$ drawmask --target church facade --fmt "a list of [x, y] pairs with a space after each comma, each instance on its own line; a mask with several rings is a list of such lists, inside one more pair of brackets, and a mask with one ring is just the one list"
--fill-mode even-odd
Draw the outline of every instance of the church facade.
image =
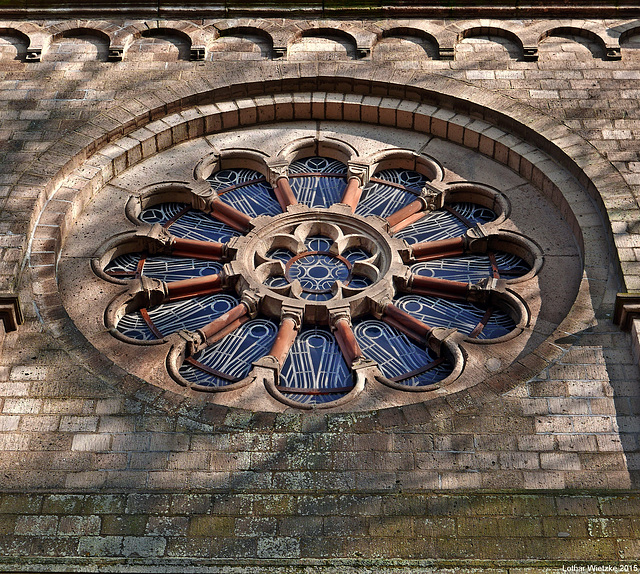
[[0, 571], [25, 571], [402, 572], [486, 569], [531, 572], [593, 567], [635, 568], [640, 551], [639, 450], [640, 358], [640, 107], [640, 26], [632, 5], [606, 10], [551, 5], [507, 13], [509, 7], [367, 7], [221, 8], [121, 6], [94, 13], [77, 7], [33, 8], [0, 8], [0, 132], [0, 306], [3, 330], [0, 364]]

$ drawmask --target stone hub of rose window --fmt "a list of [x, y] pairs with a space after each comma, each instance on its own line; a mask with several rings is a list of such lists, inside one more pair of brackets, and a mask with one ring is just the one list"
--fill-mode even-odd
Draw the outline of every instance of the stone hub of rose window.
[[375, 216], [364, 217], [353, 214], [348, 206], [335, 205], [328, 209], [315, 209], [300, 205], [289, 206], [286, 213], [272, 217], [258, 217], [253, 220], [253, 229], [245, 236], [231, 240], [228, 253], [233, 257], [225, 271], [228, 276], [235, 278], [238, 294], [250, 291], [260, 294], [260, 311], [275, 319], [279, 319], [284, 305], [303, 310], [305, 323], [328, 324], [331, 310], [348, 307], [352, 318], [371, 312], [377, 302], [393, 296], [395, 291], [394, 277], [404, 277], [406, 270], [401, 255], [406, 246], [402, 241], [389, 236], [387, 222]]

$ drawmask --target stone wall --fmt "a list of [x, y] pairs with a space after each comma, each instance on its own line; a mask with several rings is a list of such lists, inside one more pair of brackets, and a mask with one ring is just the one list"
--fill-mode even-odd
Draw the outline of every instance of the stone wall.
[[[617, 293], [640, 291], [638, 220], [640, 110], [637, 105], [640, 52], [634, 21], [366, 20], [332, 22], [250, 19], [205, 21], [7, 21], [0, 24], [0, 131], [3, 141], [0, 151], [0, 283], [8, 301], [18, 295], [25, 323], [5, 335], [0, 372], [0, 549], [0, 570], [72, 568], [196, 570], [310, 568], [320, 571], [417, 571], [450, 567], [492, 567], [498, 570], [562, 568], [575, 564], [635, 564], [639, 554], [637, 517], [639, 376], [636, 358], [637, 334], [624, 332], [612, 321]], [[252, 413], [178, 398], [123, 372], [96, 351], [70, 322], [58, 294], [55, 257], [82, 204], [126, 167], [191, 138], [274, 119], [322, 120], [339, 108], [341, 121], [354, 108], [384, 110], [357, 117], [366, 126], [406, 124], [474, 148], [523, 173], [514, 136], [536, 146], [570, 173], [592, 198], [572, 215], [598, 253], [587, 253], [579, 322], [562, 325], [543, 364], [540, 356], [524, 356], [509, 374], [473, 392], [401, 408], [350, 414]], [[418, 105], [431, 107], [429, 127], [416, 125]], [[305, 113], [293, 104], [306, 98], [315, 103]], [[8, 307], [4, 328], [11, 328], [12, 305]], [[393, 97], [405, 103], [388, 110]]]
[[[110, 569], [140, 566], [174, 572], [198, 564], [197, 572], [269, 572], [291, 567], [295, 571], [330, 572], [432, 572], [435, 566], [466, 572], [487, 568], [499, 571], [562, 571], [562, 565], [588, 563], [599, 569], [609, 564], [633, 564], [637, 556], [639, 498], [634, 494], [623, 493], [616, 495], [543, 494], [536, 496], [509, 493], [392, 495], [381, 491], [364, 494], [326, 493], [261, 493], [243, 494], [190, 494], [4, 495], [0, 500], [2, 532], [16, 533], [8, 544], [2, 541], [3, 554], [24, 554], [23, 566], [35, 571], [80, 564], [86, 567], [101, 567], [88, 556], [109, 556]], [[12, 559], [0, 558], [3, 567]]]
[[545, 1], [531, 0], [525, 4], [508, 0], [485, 2], [474, 0], [457, 0], [452, 2], [412, 0], [383, 4], [366, 0], [351, 1], [341, 0], [286, 0], [278, 2], [266, 0], [219, 0], [215, 2], [204, 0], [186, 3], [167, 0], [130, 0], [98, 1], [88, 4], [79, 0], [66, 0], [55, 2], [51, 0], [16, 0], [0, 7], [0, 15], [9, 18], [24, 17], [32, 19], [64, 17], [113, 17], [170, 18], [225, 18], [241, 16], [278, 17], [313, 17], [317, 18], [358, 17], [372, 18], [405, 17], [453, 18], [460, 17], [556, 17], [577, 18], [634, 17], [638, 15], [638, 5], [632, 0], [619, 0], [613, 5], [599, 3], [589, 0], [568, 3], [561, 0]]

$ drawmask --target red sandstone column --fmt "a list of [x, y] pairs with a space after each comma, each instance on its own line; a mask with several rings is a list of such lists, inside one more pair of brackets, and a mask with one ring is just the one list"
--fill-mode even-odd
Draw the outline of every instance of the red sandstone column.
[[288, 177], [282, 176], [277, 179], [274, 189], [274, 192], [283, 212], [286, 211], [287, 206], [291, 205], [295, 205], [298, 203], [291, 188]]
[[297, 323], [292, 317], [285, 317], [282, 321], [276, 338], [268, 355], [275, 357], [282, 367], [290, 349], [293, 344], [298, 333]]
[[208, 344], [210, 344], [223, 337], [217, 335], [225, 335], [239, 327], [242, 323], [248, 319], [248, 310], [245, 304], [241, 303], [199, 330], [205, 338]]
[[469, 284], [462, 282], [415, 275], [411, 275], [408, 284], [408, 292], [426, 295], [436, 295], [451, 299], [466, 300], [469, 293]]
[[344, 317], [338, 319], [334, 325], [336, 339], [343, 355], [349, 367], [353, 364], [354, 360], [362, 357], [362, 352], [358, 344], [348, 319]]
[[422, 322], [403, 311], [391, 303], [388, 303], [384, 308], [382, 320], [395, 327], [409, 336], [421, 342], [427, 341], [431, 334], [431, 328]]
[[355, 212], [363, 191], [360, 185], [360, 181], [358, 177], [353, 177], [349, 179], [348, 184], [345, 190], [341, 199], [341, 203], [346, 204], [350, 206], [353, 213]]
[[418, 261], [425, 261], [461, 255], [465, 252], [465, 239], [463, 235], [462, 237], [441, 240], [437, 241], [418, 243], [411, 246], [411, 251], [414, 259]]
[[210, 211], [213, 217], [239, 231], [243, 232], [247, 230], [251, 221], [251, 217], [243, 213], [231, 206], [225, 203], [219, 199], [215, 199], [211, 204]]
[[217, 274], [207, 276], [191, 278], [183, 280], [172, 282], [166, 284], [167, 292], [167, 297], [166, 301], [175, 301], [190, 297], [213, 294], [221, 292], [223, 288], [223, 281], [221, 276]]
[[[417, 199], [399, 210], [386, 217], [390, 227], [394, 228], [398, 227], [393, 231], [398, 231], [406, 225], [399, 226], [402, 223], [413, 216], [420, 214], [423, 210], [425, 206], [423, 199]], [[411, 219], [411, 223], [423, 216], [421, 215], [416, 219]]]
[[174, 238], [171, 247], [171, 251], [172, 255], [184, 257], [191, 257], [203, 260], [212, 260], [217, 261], [221, 259], [224, 251], [224, 245], [220, 243], [187, 239], [179, 238]]

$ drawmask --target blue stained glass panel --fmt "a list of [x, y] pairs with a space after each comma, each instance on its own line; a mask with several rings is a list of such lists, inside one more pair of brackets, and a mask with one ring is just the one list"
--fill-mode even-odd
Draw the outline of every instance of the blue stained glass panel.
[[[468, 302], [452, 301], [440, 298], [412, 294], [399, 297], [394, 300], [396, 306], [431, 327], [457, 328], [463, 334], [470, 335], [483, 318], [487, 310]], [[510, 333], [516, 326], [512, 318], [502, 309], [494, 307], [491, 316], [477, 339], [494, 339]]]
[[495, 212], [489, 208], [476, 204], [468, 202], [456, 202], [449, 205], [454, 210], [461, 216], [468, 220], [472, 225], [483, 224], [496, 220], [497, 216]]
[[367, 287], [373, 284], [373, 281], [369, 277], [362, 275], [356, 275], [354, 274], [348, 284], [349, 287], [353, 289], [362, 289]]
[[[386, 217], [414, 201], [427, 181], [426, 177], [412, 170], [384, 170], [375, 174], [371, 181], [364, 188], [362, 197], [356, 209], [356, 213], [364, 216], [375, 215]], [[375, 179], [384, 181], [373, 181]]]
[[186, 203], [167, 202], [154, 205], [146, 208], [142, 210], [138, 217], [139, 220], [145, 223], [153, 224], [157, 223], [164, 226], [168, 221], [176, 216], [189, 207]]
[[[239, 298], [226, 294], [217, 294], [207, 296], [195, 297], [190, 299], [165, 303], [148, 310], [149, 317], [158, 331], [165, 336], [183, 329], [192, 331], [201, 328], [239, 304]], [[118, 331], [131, 338], [141, 340], [154, 340], [158, 338], [153, 333], [142, 316], [141, 312], [137, 311], [126, 315], [121, 318], [117, 326]]]
[[[340, 281], [356, 289], [364, 288], [372, 284], [371, 280], [363, 275], [350, 275], [349, 265], [343, 259], [328, 253], [334, 242], [331, 238], [324, 236], [309, 236], [305, 241], [305, 246], [309, 253], [300, 255], [294, 261], [289, 264], [286, 277], [279, 275], [269, 277], [264, 281], [265, 285], [272, 287], [282, 287], [293, 281], [298, 280], [303, 290], [300, 297], [313, 301], [327, 301], [335, 296], [330, 291], [336, 281]], [[295, 255], [286, 248], [275, 248], [266, 253], [269, 258], [279, 260], [287, 265]], [[351, 248], [345, 251], [345, 258], [349, 263], [368, 258], [372, 255], [362, 248]]]
[[117, 276], [135, 276], [140, 259], [145, 254], [139, 253], [129, 253], [117, 257], [107, 264], [104, 269], [105, 273]]
[[218, 193], [223, 193], [230, 188], [241, 186], [250, 182], [265, 180], [264, 176], [255, 170], [244, 168], [235, 168], [233, 169], [224, 169], [211, 174], [207, 179], [211, 185], [212, 189]]
[[[418, 263], [410, 266], [412, 273], [423, 276], [475, 283], [485, 278], [493, 277], [493, 268], [489, 256], [485, 255], [470, 255], [451, 258], [446, 258]], [[494, 255], [500, 277], [506, 279], [521, 277], [530, 271], [530, 266], [518, 256], [503, 252], [495, 252]]]
[[347, 173], [347, 166], [340, 161], [329, 158], [315, 156], [293, 161], [289, 166], [288, 171], [290, 175], [309, 174], [339, 174], [346, 177]]
[[289, 285], [289, 283], [285, 277], [280, 275], [269, 276], [264, 282], [264, 285], [271, 287], [283, 287]]
[[424, 368], [438, 359], [437, 355], [431, 350], [420, 347], [411, 341], [404, 335], [382, 321], [372, 320], [366, 320], [356, 325], [353, 332], [365, 356], [376, 361], [383, 375], [389, 379], [397, 379], [398, 384], [414, 387], [428, 386], [441, 381], [451, 374], [453, 370], [452, 364], [445, 360], [425, 371], [405, 378], [406, 375]]
[[158, 339], [149, 327], [140, 312], [134, 312], [123, 316], [118, 323], [117, 330], [124, 335], [130, 338], [141, 341], [148, 341]]
[[[273, 321], [262, 319], [253, 319], [242, 325], [219, 341], [193, 356], [193, 359], [205, 367], [205, 370], [198, 365], [188, 361], [183, 364], [180, 369], [181, 376], [191, 383], [211, 387], [218, 387], [225, 386], [244, 378], [249, 374], [253, 362], [268, 354], [278, 332], [278, 327]], [[224, 373], [228, 378], [219, 375]]]
[[380, 179], [415, 191], [415, 192], [420, 193], [422, 189], [427, 182], [427, 178], [423, 175], [413, 170], [399, 169], [390, 169], [386, 170], [382, 170], [374, 174], [374, 178]]
[[324, 236], [308, 236], [305, 241], [305, 245], [309, 251], [313, 251], [328, 252], [333, 244], [333, 240], [331, 238]]
[[[351, 373], [343, 357], [334, 335], [327, 329], [319, 327], [303, 327], [294, 342], [281, 371], [281, 392], [287, 397], [295, 401], [305, 404], [316, 404], [334, 401], [344, 396], [353, 385]], [[287, 388], [322, 392], [322, 394], [308, 394], [287, 392]], [[336, 392], [330, 391], [336, 388]]]
[[346, 259], [352, 264], [358, 261], [369, 259], [373, 255], [362, 248], [356, 247], [358, 248], [349, 248], [344, 251], [341, 255]]
[[300, 295], [300, 297], [310, 301], [328, 301], [334, 297], [334, 293], [316, 293], [304, 291]]
[[470, 226], [487, 223], [496, 219], [496, 214], [488, 208], [473, 203], [452, 203], [449, 207], [466, 219], [469, 225], [448, 210], [442, 209], [429, 213], [416, 222], [399, 231], [395, 236], [405, 240], [410, 244], [428, 241], [433, 241], [455, 237], [463, 235]]
[[282, 211], [271, 186], [260, 173], [249, 169], [226, 169], [212, 174], [208, 179], [212, 187], [224, 202], [245, 214], [254, 217], [261, 215], [276, 215], [283, 212]]
[[191, 208], [186, 204], [179, 203], [163, 203], [144, 209], [138, 217], [142, 222], [151, 224], [158, 223], [164, 226], [172, 219], [179, 215], [183, 210], [188, 209], [184, 214], [179, 216], [168, 228], [171, 233], [177, 237], [189, 239], [224, 243], [233, 237], [240, 236], [239, 232], [227, 225], [218, 221], [208, 214]]
[[294, 253], [287, 249], [283, 248], [277, 248], [273, 249], [266, 253], [267, 257], [281, 261], [284, 263], [288, 262], [293, 256], [294, 258]]
[[292, 281], [297, 279], [304, 290], [317, 292], [330, 290], [334, 283], [339, 280], [345, 282], [349, 275], [349, 270], [346, 264], [341, 260], [330, 255], [316, 254], [309, 254], [298, 259], [293, 262], [289, 269], [289, 276]]
[[[347, 185], [346, 181], [347, 169], [346, 165], [336, 160], [320, 157], [312, 157], [292, 162], [289, 167], [289, 177], [292, 190], [298, 202], [313, 208], [326, 208], [340, 201]], [[307, 174], [344, 174], [338, 177], [316, 176]], [[297, 175], [304, 174], [304, 176]]]
[[342, 178], [328, 177], [291, 177], [290, 184], [293, 192], [298, 202], [306, 205], [312, 208], [327, 208], [336, 203], [339, 203], [344, 193], [346, 186], [346, 180]]
[[[214, 261], [206, 261], [188, 258], [158, 256], [146, 256], [142, 270], [142, 274], [149, 277], [169, 282], [196, 277], [217, 274], [222, 271], [222, 264]], [[115, 258], [105, 268], [105, 272], [114, 276], [127, 278], [124, 274], [134, 276], [140, 260], [146, 254], [138, 253], [130, 253]]]

